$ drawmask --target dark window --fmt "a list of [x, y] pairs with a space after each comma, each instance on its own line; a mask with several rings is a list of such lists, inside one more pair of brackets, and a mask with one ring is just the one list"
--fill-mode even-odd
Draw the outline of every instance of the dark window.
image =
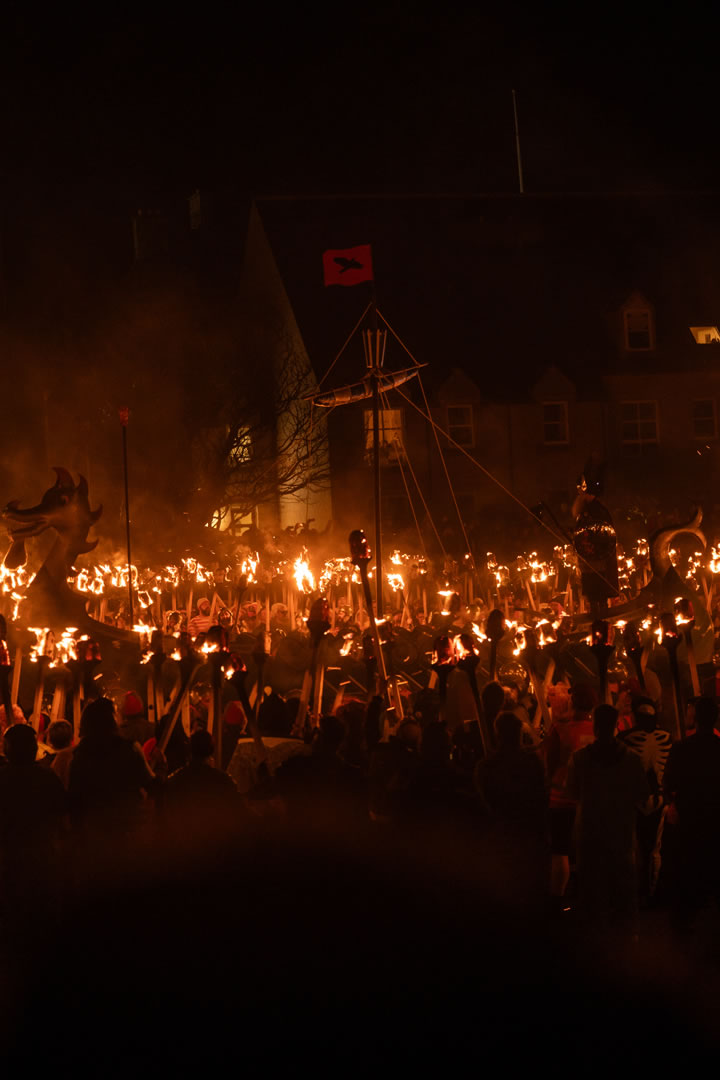
[[406, 496], [382, 495], [382, 509], [383, 521], [389, 528], [397, 530], [406, 529], [413, 525], [412, 509]]
[[566, 402], [545, 402], [543, 406], [543, 442], [548, 445], [568, 443], [568, 414]]
[[466, 406], [451, 406], [447, 408], [447, 429], [450, 436], [458, 445], [465, 447], [474, 447], [473, 406]]
[[636, 351], [649, 350], [653, 347], [653, 336], [652, 317], [650, 309], [644, 308], [639, 308], [624, 311], [625, 343], [627, 349]]
[[636, 402], [622, 402], [620, 406], [621, 442], [625, 444], [658, 443], [657, 403], [653, 401], [638, 401]]
[[715, 399], [706, 399], [692, 402], [692, 416], [693, 436], [697, 439], [716, 439], [717, 433]]
[[464, 524], [470, 523], [474, 517], [476, 511], [475, 492], [472, 491], [468, 492], [456, 492], [456, 499], [458, 506], [459, 512]]

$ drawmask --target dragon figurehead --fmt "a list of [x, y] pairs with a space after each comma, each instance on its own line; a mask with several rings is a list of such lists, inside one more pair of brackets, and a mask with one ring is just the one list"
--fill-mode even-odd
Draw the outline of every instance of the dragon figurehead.
[[65, 625], [86, 615], [83, 599], [69, 588], [67, 579], [78, 556], [93, 550], [98, 540], [88, 542], [87, 537], [89, 531], [102, 515], [102, 505], [95, 510], [90, 509], [87, 480], [81, 474], [76, 485], [68, 469], [55, 467], [56, 483], [44, 493], [39, 505], [29, 508], [21, 508], [18, 499], [8, 503], [2, 513], [11, 542], [4, 564], [10, 569], [16, 569], [26, 563], [26, 540], [39, 535], [51, 528], [56, 532], [56, 539], [28, 590], [29, 613], [35, 618], [40, 616], [53, 621], [61, 620]]

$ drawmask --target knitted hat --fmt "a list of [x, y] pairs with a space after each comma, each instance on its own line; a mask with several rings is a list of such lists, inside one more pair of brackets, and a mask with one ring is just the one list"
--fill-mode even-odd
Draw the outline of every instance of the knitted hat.
[[125, 695], [122, 708], [122, 715], [127, 718], [137, 716], [144, 713], [144, 706], [142, 701], [138, 695], [133, 691], [129, 691]]

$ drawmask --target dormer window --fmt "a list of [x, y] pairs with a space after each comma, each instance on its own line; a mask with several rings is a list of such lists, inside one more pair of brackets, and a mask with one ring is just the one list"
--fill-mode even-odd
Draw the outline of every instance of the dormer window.
[[716, 326], [690, 326], [690, 330], [697, 344], [708, 344], [720, 342], [720, 333]]
[[654, 322], [651, 309], [647, 307], [634, 307], [623, 310], [623, 317], [625, 346], [628, 351], [648, 351], [654, 347]]
[[568, 411], [567, 402], [563, 401], [543, 402], [543, 440], [546, 445], [563, 445], [568, 443]]
[[474, 447], [473, 408], [469, 405], [447, 406], [448, 435], [459, 445], [465, 447]]

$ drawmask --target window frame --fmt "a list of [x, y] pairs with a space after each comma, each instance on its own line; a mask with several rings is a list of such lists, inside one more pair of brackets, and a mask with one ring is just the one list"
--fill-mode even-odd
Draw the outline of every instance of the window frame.
[[[465, 449], [474, 448], [475, 442], [474, 410], [472, 404], [456, 404], [445, 406], [446, 432], [456, 442]], [[466, 410], [469, 414], [469, 423], [459, 423], [451, 424], [450, 417], [450, 412], [454, 409], [461, 409]], [[470, 433], [470, 442], [463, 442], [453, 434], [453, 430], [464, 429], [469, 429]]]
[[[655, 347], [655, 338], [654, 315], [652, 308], [647, 305], [634, 305], [623, 309], [623, 330], [625, 349], [629, 352], [645, 352], [652, 351]], [[630, 318], [641, 314], [647, 316], [648, 344], [641, 346], [630, 344], [628, 322]]]
[[[570, 441], [569, 426], [569, 404], [567, 400], [545, 400], [541, 404], [543, 411], [542, 421], [543, 429], [543, 445], [548, 446], [568, 446]], [[563, 410], [563, 415], [564, 439], [548, 439], [547, 434], [547, 426], [559, 423], [559, 421], [546, 419], [545, 410], [548, 407], [555, 407], [562, 406]]]
[[[402, 407], [390, 409], [380, 407], [379, 412], [379, 436], [380, 460], [385, 463], [397, 461], [400, 453], [404, 451], [404, 411]], [[366, 461], [372, 461], [373, 455], [373, 409], [363, 409], [364, 453]], [[399, 414], [399, 426], [387, 427], [385, 421], [386, 414]], [[385, 436], [388, 431], [393, 433], [393, 438], [390, 442]], [[395, 442], [394, 435], [399, 435], [399, 448]]]
[[[654, 399], [626, 399], [619, 402], [619, 423], [620, 443], [625, 446], [655, 446], [660, 444], [660, 431], [658, 401]], [[648, 420], [637, 418], [633, 421], [623, 419], [622, 411], [625, 406], [638, 406], [640, 405], [652, 405], [654, 412], [655, 437], [650, 439], [640, 437], [636, 438], [626, 438], [623, 432], [623, 427], [625, 423], [633, 422], [637, 424], [650, 422]]]
[[[717, 411], [717, 403], [715, 397], [711, 398], [695, 398], [691, 400], [691, 412], [692, 438], [698, 441], [717, 440], [718, 436]], [[698, 433], [695, 427], [695, 423], [697, 419], [710, 419], [708, 418], [699, 418], [694, 415], [694, 406], [705, 403], [709, 403], [712, 407], [712, 413], [713, 433], [710, 435]]]

